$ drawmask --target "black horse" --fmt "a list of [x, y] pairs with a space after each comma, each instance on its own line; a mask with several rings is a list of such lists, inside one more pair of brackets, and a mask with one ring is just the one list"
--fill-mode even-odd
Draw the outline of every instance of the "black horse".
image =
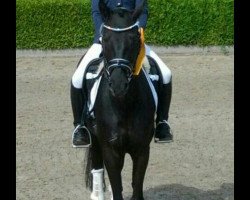
[[[150, 144], [154, 133], [156, 105], [144, 70], [142, 68], [137, 76], [134, 74], [135, 66], [141, 47], [140, 34], [138, 27], [137, 20], [141, 13], [143, 8], [143, 3], [132, 12], [121, 7], [111, 10], [100, 0], [99, 7], [102, 15], [105, 20], [102, 30], [102, 35], [103, 57], [104, 69], [93, 111], [96, 118], [87, 120], [87, 126], [91, 132], [92, 140], [92, 144], [87, 153], [87, 159], [88, 163], [86, 169], [87, 185], [92, 185], [91, 180], [94, 182], [91, 171], [106, 168], [112, 189], [113, 200], [122, 200], [122, 180], [121, 173], [124, 163], [125, 154], [128, 153], [131, 157], [133, 162], [132, 183], [133, 192], [131, 200], [143, 200], [143, 186], [144, 178], [149, 158]], [[103, 199], [102, 195], [98, 198], [98, 194], [92, 194], [91, 199]]]

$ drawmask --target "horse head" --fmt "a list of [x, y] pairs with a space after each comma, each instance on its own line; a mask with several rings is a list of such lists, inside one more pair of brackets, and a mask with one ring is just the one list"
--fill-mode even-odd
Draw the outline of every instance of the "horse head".
[[122, 7], [118, 7], [112, 10], [106, 6], [104, 2], [100, 0], [99, 4], [99, 8], [102, 16], [104, 20], [104, 23], [101, 30], [102, 38], [103, 55], [105, 63], [105, 70], [106, 76], [108, 80], [110, 90], [112, 95], [116, 97], [123, 97], [127, 93], [131, 79], [134, 77], [135, 68], [137, 59], [140, 51], [141, 45], [138, 18], [143, 10], [144, 2], [134, 10], [130, 11]]

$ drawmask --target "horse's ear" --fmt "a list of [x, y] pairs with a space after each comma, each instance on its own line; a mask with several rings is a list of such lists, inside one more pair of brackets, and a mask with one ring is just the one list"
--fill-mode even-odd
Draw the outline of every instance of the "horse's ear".
[[105, 0], [100, 0], [99, 3], [99, 9], [101, 14], [104, 19], [105, 20], [109, 18], [111, 10], [108, 8], [104, 1]]
[[132, 16], [134, 21], [136, 21], [139, 17], [143, 11], [145, 3], [146, 3], [146, 0], [143, 0], [140, 5], [136, 7], [134, 11]]

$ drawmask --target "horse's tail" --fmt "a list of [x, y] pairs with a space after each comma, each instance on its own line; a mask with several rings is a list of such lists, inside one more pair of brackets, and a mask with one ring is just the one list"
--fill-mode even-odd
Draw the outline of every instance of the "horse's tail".
[[91, 191], [92, 191], [93, 179], [93, 177], [91, 173], [92, 167], [92, 158], [93, 154], [91, 150], [91, 146], [90, 148], [87, 148], [85, 152], [84, 167], [85, 165], [85, 180], [86, 188], [87, 188]]
[[[85, 152], [84, 167], [85, 165], [85, 184], [86, 188], [88, 188], [91, 192], [93, 188], [93, 174], [90, 172], [94, 169], [93, 164], [93, 151], [92, 147], [88, 148], [87, 148]], [[103, 190], [106, 191], [106, 185], [104, 175], [105, 175], [104, 171], [106, 170], [103, 170], [102, 182], [103, 184]]]

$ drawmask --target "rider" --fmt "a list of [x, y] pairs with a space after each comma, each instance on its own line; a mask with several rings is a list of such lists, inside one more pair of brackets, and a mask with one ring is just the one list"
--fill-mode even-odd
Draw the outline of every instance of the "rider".
[[[82, 115], [84, 102], [87, 100], [82, 96], [82, 91], [83, 75], [88, 64], [92, 60], [99, 57], [102, 51], [101, 39], [100, 32], [100, 28], [103, 22], [99, 9], [99, 0], [92, 0], [91, 6], [92, 8], [92, 17], [94, 22], [95, 30], [95, 35], [93, 44], [86, 53], [72, 77], [71, 84], [71, 102], [72, 108], [75, 128], [72, 135], [72, 142], [73, 147], [85, 147], [89, 145], [90, 140], [88, 132], [84, 125], [84, 122], [82, 122]], [[174, 139], [168, 122], [168, 114], [171, 100], [172, 88], [172, 82], [171, 84], [172, 75], [170, 70], [156, 54], [145, 44], [146, 55], [150, 56], [158, 65], [160, 69], [162, 76], [161, 91], [158, 92], [158, 105], [156, 122], [155, 139], [159, 142], [170, 142]], [[105, 2], [110, 9], [114, 9], [115, 7], [120, 6], [124, 7], [130, 10], [132, 10], [142, 2], [142, 0], [105, 0]], [[147, 22], [148, 15], [148, 11], [147, 0], [146, 1], [143, 12], [139, 18], [139, 26], [145, 30]]]

